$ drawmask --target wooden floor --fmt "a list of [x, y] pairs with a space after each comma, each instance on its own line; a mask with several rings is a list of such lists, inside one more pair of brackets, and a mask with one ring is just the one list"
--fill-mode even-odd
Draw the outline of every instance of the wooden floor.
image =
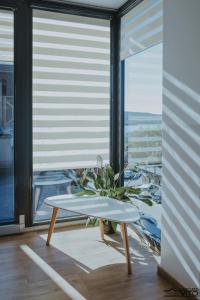
[[123, 248], [120, 234], [115, 235], [110, 238], [106, 236], [107, 242], [101, 242], [99, 228], [79, 228], [60, 229], [53, 234], [51, 246], [47, 247], [44, 243], [48, 232], [34, 232], [16, 236], [4, 237], [0, 238], [0, 300], [21, 299], [60, 300], [65, 299], [82, 300], [86, 299], [93, 300], [135, 300], [149, 300], [166, 299], [164, 296], [164, 290], [170, 288], [171, 284], [166, 282], [165, 280], [157, 275], [157, 268], [155, 259], [138, 242], [134, 237], [129, 237], [130, 242], [133, 274], [127, 275]]

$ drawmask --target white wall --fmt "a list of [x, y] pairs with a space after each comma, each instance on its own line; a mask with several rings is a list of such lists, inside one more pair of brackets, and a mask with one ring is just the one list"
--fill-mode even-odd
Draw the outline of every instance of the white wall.
[[163, 189], [162, 193], [163, 205], [162, 228], [162, 240], [161, 267], [183, 285], [186, 287], [196, 287], [200, 288], [200, 0], [164, 0], [164, 54], [163, 125]]

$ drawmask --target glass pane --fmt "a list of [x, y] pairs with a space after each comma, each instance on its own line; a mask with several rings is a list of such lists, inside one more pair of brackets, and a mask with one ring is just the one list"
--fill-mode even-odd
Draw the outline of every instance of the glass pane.
[[14, 210], [14, 163], [13, 156], [14, 158], [13, 149], [14, 145], [13, 141], [14, 125], [14, 48], [14, 25], [13, 12], [8, 11], [4, 10], [0, 10], [0, 223], [11, 222], [15, 219]]
[[126, 161], [130, 168], [138, 165], [146, 165], [161, 164], [161, 125], [162, 103], [162, 45], [160, 44], [145, 50], [136, 55], [129, 58], [125, 61], [126, 78], [125, 85], [125, 102], [126, 138]]
[[125, 60], [125, 169], [125, 183], [134, 186], [141, 186], [144, 190], [142, 197], [150, 197], [158, 203], [162, 202], [161, 201], [160, 187], [161, 183], [162, 155], [161, 147], [162, 143], [162, 44], [158, 44], [134, 55]]
[[[110, 89], [109, 85], [110, 77], [110, 21], [70, 15], [45, 11], [34, 10], [33, 23], [33, 173], [33, 213], [35, 222], [45, 220], [50, 218], [52, 210], [44, 205], [45, 197], [79, 192], [74, 183], [85, 168], [96, 167], [96, 155], [101, 155], [105, 162], [109, 162], [109, 117]], [[59, 217], [73, 217], [72, 213], [61, 211]]]

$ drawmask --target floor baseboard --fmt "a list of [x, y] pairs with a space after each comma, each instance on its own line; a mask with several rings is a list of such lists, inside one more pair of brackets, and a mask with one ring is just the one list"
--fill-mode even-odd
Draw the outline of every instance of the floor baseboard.
[[[159, 275], [164, 278], [170, 283], [172, 284], [172, 286], [178, 289], [186, 289], [186, 287], [185, 287], [178, 281], [166, 271], [159, 265], [158, 264], [157, 271], [158, 275]], [[188, 298], [195, 300], [195, 299], [200, 300], [200, 295], [198, 297], [196, 296], [191, 297], [191, 296]], [[200, 289], [199, 292], [200, 293]]]

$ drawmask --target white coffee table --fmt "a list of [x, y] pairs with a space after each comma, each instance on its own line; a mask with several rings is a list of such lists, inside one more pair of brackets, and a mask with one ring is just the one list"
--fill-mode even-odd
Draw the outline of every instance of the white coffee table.
[[53, 207], [53, 211], [49, 229], [48, 232], [47, 243], [45, 244], [49, 245], [54, 227], [58, 210], [61, 209], [77, 213], [83, 215], [97, 218], [99, 219], [101, 238], [104, 239], [104, 232], [103, 221], [106, 220], [113, 221], [119, 223], [121, 227], [121, 230], [124, 243], [126, 258], [128, 274], [131, 274], [131, 260], [130, 256], [128, 239], [127, 230], [127, 224], [132, 223], [140, 219], [139, 214], [137, 210], [133, 205], [111, 198], [106, 197], [82, 196], [82, 197], [75, 195], [63, 195], [59, 196], [49, 197], [44, 201], [46, 205]]

